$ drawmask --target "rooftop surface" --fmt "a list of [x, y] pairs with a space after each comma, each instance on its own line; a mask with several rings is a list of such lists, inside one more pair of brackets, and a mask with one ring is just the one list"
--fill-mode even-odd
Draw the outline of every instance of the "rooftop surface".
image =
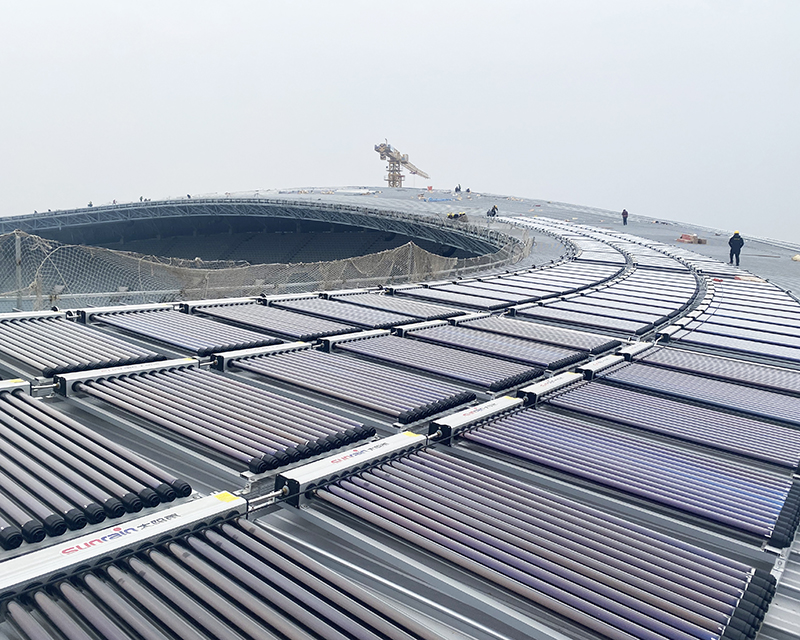
[[[0, 551], [0, 638], [100, 638], [116, 627], [118, 637], [184, 637], [172, 625], [199, 630], [196, 637], [269, 637], [275, 606], [287, 637], [343, 638], [367, 605], [377, 638], [651, 639], [744, 640], [797, 638], [798, 552], [793, 541], [800, 516], [800, 412], [800, 303], [777, 288], [699, 255], [702, 248], [727, 261], [726, 233], [632, 217], [624, 228], [619, 214], [573, 205], [478, 194], [350, 188], [231, 194], [232, 198], [312, 200], [442, 217], [463, 211], [471, 223], [508, 228], [485, 214], [490, 207], [534, 234], [562, 235], [574, 248], [564, 262], [474, 278], [396, 286], [392, 291], [360, 290], [85, 309], [74, 313], [0, 314], [0, 423], [0, 436], [13, 438], [43, 468], [96, 492], [87, 478], [51, 463], [54, 447], [14, 421], [23, 420], [39, 434], [55, 427], [74, 457], [87, 445], [107, 462], [95, 465], [124, 485], [136, 464], [148, 469], [157, 492], [137, 488], [150, 511], [116, 516], [125, 527], [122, 539], [97, 522]], [[795, 280], [790, 245], [747, 240], [742, 265], [788, 289]], [[53, 499], [20, 468], [2, 490]], [[242, 553], [238, 545], [283, 568], [275, 573]], [[137, 532], [153, 525], [154, 547], [144, 548]], [[682, 233], [697, 233], [708, 245], [676, 243]], [[291, 564], [302, 565], [324, 579], [309, 580]], [[304, 579], [305, 591], [285, 578]]]

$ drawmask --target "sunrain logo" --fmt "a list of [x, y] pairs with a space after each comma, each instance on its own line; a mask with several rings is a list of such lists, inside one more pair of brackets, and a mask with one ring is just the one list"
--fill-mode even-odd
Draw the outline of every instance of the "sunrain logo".
[[97, 546], [120, 538], [126, 536], [140, 532], [148, 528], [180, 517], [177, 513], [171, 513], [166, 515], [138, 525], [134, 527], [114, 527], [111, 533], [62, 549], [61, 554], [67, 555], [93, 548]]
[[339, 457], [330, 460], [330, 464], [337, 464], [348, 460], [383, 448], [389, 445], [390, 443], [386, 441], [382, 441], [371, 447], [360, 449], [355, 449], [351, 452]]

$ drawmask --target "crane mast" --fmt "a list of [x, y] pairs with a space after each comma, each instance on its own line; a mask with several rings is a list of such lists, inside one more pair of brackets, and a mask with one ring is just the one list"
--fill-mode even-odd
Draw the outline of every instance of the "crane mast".
[[374, 150], [380, 154], [381, 160], [388, 160], [386, 181], [389, 187], [401, 187], [405, 177], [402, 171], [403, 168], [407, 169], [411, 175], [418, 175], [424, 178], [429, 178], [429, 175], [408, 161], [408, 154], [402, 154], [386, 142], [375, 146]]

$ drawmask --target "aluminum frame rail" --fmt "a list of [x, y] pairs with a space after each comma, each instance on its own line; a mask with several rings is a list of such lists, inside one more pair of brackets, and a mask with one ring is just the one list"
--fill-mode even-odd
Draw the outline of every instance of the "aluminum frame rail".
[[336, 349], [384, 362], [434, 374], [443, 377], [461, 381], [494, 392], [512, 387], [541, 376], [544, 371], [540, 368], [526, 366], [496, 358], [464, 351], [439, 345], [424, 343], [394, 336], [385, 336], [336, 343]]
[[313, 298], [309, 299], [283, 300], [271, 302], [269, 305], [298, 313], [303, 313], [333, 321], [368, 329], [376, 329], [387, 328], [414, 321], [408, 316], [381, 310], [344, 304], [337, 301], [320, 298]]
[[622, 345], [622, 341], [607, 336], [535, 323], [509, 317], [491, 316], [487, 317], [468, 318], [462, 321], [457, 319], [458, 325], [481, 331], [549, 344], [587, 352], [591, 354], [601, 353]]
[[776, 547], [785, 547], [791, 543], [800, 518], [800, 485], [795, 485], [787, 474], [754, 467], [743, 462], [723, 460], [711, 454], [686, 449], [671, 443], [642, 440], [639, 436], [608, 427], [549, 412], [527, 409], [461, 434], [461, 438], [564, 473], [695, 516], [728, 528], [764, 539]]
[[570, 499], [435, 450], [410, 455], [316, 491], [317, 497], [398, 537], [599, 634], [614, 640], [647, 639], [753, 639], [775, 591], [775, 579], [769, 573], [680, 541]]
[[447, 325], [410, 331], [405, 335], [412, 339], [487, 355], [494, 356], [514, 362], [555, 370], [563, 368], [588, 358], [585, 352], [494, 333], [476, 331], [464, 326], [454, 325]]
[[254, 303], [249, 305], [218, 305], [206, 307], [195, 308], [193, 313], [224, 321], [228, 321], [285, 338], [302, 341], [312, 341], [322, 337], [339, 335], [357, 331], [358, 327], [286, 310]]
[[38, 317], [16, 317], [12, 314], [0, 318], [0, 355], [36, 372], [43, 377], [49, 378], [60, 373], [164, 360], [164, 356], [93, 328], [84, 326], [67, 320], [63, 314], [45, 314]]
[[103, 437], [42, 401], [36, 400], [19, 390], [0, 390], [0, 515], [0, 547], [10, 550], [23, 544], [40, 542], [47, 536], [54, 536], [102, 522], [107, 518], [118, 519], [124, 515], [190, 495], [192, 490], [189, 484], [131, 451]]
[[217, 351], [223, 351], [272, 345], [280, 343], [280, 339], [250, 330], [183, 313], [171, 309], [126, 311], [122, 308], [119, 312], [109, 312], [88, 315], [88, 320], [117, 328], [129, 333], [186, 350], [200, 356], [206, 356]]
[[356, 305], [413, 317], [420, 320], [429, 320], [442, 319], [461, 314], [462, 310], [445, 306], [402, 299], [389, 295], [373, 293], [365, 293], [351, 294], [343, 293], [329, 296], [339, 302]]
[[374, 428], [291, 399], [215, 373], [195, 368], [176, 368], [137, 374], [104, 377], [74, 384], [75, 389], [158, 427], [174, 439], [185, 440], [197, 450], [237, 468], [259, 473], [373, 436]]
[[421, 376], [415, 373], [337, 353], [326, 353], [312, 349], [306, 349], [269, 355], [264, 355], [229, 361], [229, 367], [248, 371], [270, 379], [289, 384], [388, 416], [403, 424], [411, 423], [471, 401], [477, 397], [475, 393], [453, 384]]
[[152, 547], [90, 568], [84, 566], [74, 575], [53, 581], [47, 588], [35, 587], [25, 595], [8, 599], [2, 606], [4, 617], [26, 640], [70, 638], [88, 640], [123, 638], [142, 640], [207, 640], [211, 638], [231, 640], [257, 639], [332, 640], [435, 640], [441, 637], [424, 618], [405, 611], [298, 550], [276, 536], [241, 517]]
[[638, 363], [650, 365], [747, 385], [786, 394], [800, 394], [800, 371], [744, 361], [679, 349], [661, 348], [633, 358]]
[[800, 431], [791, 428], [719, 411], [630, 389], [591, 382], [572, 388], [550, 399], [548, 405], [695, 443], [793, 469], [800, 467]]
[[600, 380], [684, 399], [690, 401], [795, 425], [800, 425], [800, 402], [794, 397], [735, 383], [707, 378], [686, 373], [638, 363], [632, 363], [618, 369], [602, 374]]

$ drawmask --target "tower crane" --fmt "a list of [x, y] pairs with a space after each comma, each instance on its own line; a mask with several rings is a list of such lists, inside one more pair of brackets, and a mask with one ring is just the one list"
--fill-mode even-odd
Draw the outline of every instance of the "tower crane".
[[386, 142], [375, 146], [374, 150], [380, 154], [381, 160], [388, 160], [387, 170], [388, 174], [386, 178], [389, 187], [401, 187], [405, 177], [402, 172], [403, 167], [407, 169], [411, 175], [418, 175], [424, 178], [429, 178], [430, 176], [408, 161], [408, 154], [402, 154]]

